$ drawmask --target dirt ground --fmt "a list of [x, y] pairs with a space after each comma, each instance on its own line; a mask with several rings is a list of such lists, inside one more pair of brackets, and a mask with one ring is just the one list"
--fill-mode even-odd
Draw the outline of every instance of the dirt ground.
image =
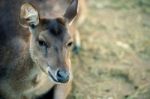
[[73, 89], [68, 99], [150, 99], [150, 1], [148, 0], [87, 0], [87, 7], [88, 11], [86, 20], [83, 24], [78, 27], [81, 33], [81, 37], [82, 45], [81, 50], [79, 55], [72, 54], [72, 58], [73, 72], [74, 76], [73, 83]]

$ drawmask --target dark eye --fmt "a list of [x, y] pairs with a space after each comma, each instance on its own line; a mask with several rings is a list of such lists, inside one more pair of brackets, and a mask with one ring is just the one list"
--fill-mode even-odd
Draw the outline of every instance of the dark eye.
[[47, 48], [47, 43], [45, 41], [41, 40], [38, 41], [38, 42], [40, 46], [46, 46]]
[[67, 46], [68, 47], [72, 47], [73, 43], [72, 41], [68, 43]]

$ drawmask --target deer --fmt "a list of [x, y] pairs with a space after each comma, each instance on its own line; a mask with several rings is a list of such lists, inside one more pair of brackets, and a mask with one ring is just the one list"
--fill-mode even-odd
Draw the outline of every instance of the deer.
[[[42, 96], [47, 93], [54, 87], [53, 98], [47, 97], [53, 99], [66, 99], [71, 89], [72, 75], [70, 55], [70, 50], [73, 44], [73, 35], [70, 31], [71, 25], [77, 14], [78, 10], [78, 0], [72, 0], [66, 9], [63, 15], [58, 17], [50, 17], [51, 13], [48, 17], [43, 17], [38, 9], [36, 1], [29, 2], [21, 0], [15, 1], [17, 0], [8, 0], [7, 4], [5, 0], [0, 1], [0, 19], [2, 20], [0, 23], [0, 99], [42, 99]], [[19, 7], [21, 11], [17, 11]]]

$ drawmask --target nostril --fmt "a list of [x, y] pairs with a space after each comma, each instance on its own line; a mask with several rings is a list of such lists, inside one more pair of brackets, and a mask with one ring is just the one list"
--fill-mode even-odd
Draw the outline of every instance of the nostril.
[[57, 80], [60, 82], [64, 83], [68, 81], [69, 79], [69, 73], [67, 71], [63, 70], [58, 70], [57, 73]]
[[57, 73], [57, 76], [61, 78], [64, 76], [65, 76], [65, 75], [64, 71], [60, 71], [60, 69]]

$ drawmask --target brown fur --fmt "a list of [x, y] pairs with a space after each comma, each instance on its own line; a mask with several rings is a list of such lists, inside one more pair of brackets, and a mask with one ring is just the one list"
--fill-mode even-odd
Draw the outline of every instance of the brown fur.
[[[49, 75], [47, 72], [47, 63], [52, 66], [53, 71], [52, 72], [54, 76], [57, 69], [64, 69], [71, 74], [71, 66], [69, 54], [69, 48], [65, 48], [71, 40], [72, 42], [72, 34], [68, 31], [69, 26], [67, 20], [64, 18], [57, 18], [62, 16], [66, 9], [69, 4], [62, 1], [55, 3], [59, 0], [47, 0], [43, 2], [42, 0], [0, 0], [0, 19], [2, 20], [0, 23], [0, 58], [1, 56], [0, 63], [0, 98], [9, 99], [35, 99], [40, 96], [47, 92], [56, 84], [56, 87], [54, 93], [54, 99], [65, 99], [67, 96], [71, 88], [71, 82], [67, 82], [66, 84], [58, 84], [58, 82], [52, 81], [49, 80]], [[34, 27], [27, 25], [30, 31], [21, 27], [18, 23], [22, 24], [19, 17], [20, 13], [20, 9], [21, 5], [26, 2], [28, 2], [34, 5], [40, 13], [39, 12], [40, 17], [40, 21], [38, 25]], [[47, 51], [43, 51], [42, 47], [38, 47], [38, 41], [42, 39], [47, 42], [49, 47]], [[54, 8], [58, 5], [63, 5], [59, 9], [59, 11], [54, 10], [58, 8]]]

